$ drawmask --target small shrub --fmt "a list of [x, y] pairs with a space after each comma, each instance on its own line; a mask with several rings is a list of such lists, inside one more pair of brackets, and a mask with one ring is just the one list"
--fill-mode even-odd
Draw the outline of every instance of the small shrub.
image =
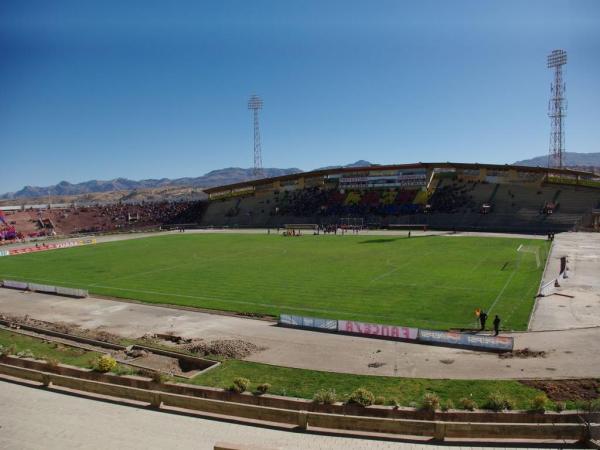
[[600, 399], [595, 399], [597, 400], [587, 400], [581, 401], [576, 403], [578, 409], [585, 413], [589, 413], [598, 412], [600, 411]]
[[446, 412], [451, 409], [455, 409], [455, 406], [452, 400], [450, 399], [447, 400], [441, 403], [441, 410], [444, 412]]
[[373, 403], [375, 405], [384, 405], [386, 401], [384, 396], [376, 396]]
[[459, 400], [459, 405], [462, 409], [470, 411], [477, 409], [477, 405], [475, 401], [471, 398], [467, 397], [464, 397]]
[[393, 408], [398, 408], [400, 405], [398, 401], [399, 400], [394, 399], [390, 399], [385, 402], [385, 405], [395, 407]]
[[566, 403], [563, 401], [556, 401], [554, 405], [554, 410], [559, 413], [565, 410], [566, 408]]
[[314, 394], [313, 398], [313, 402], [320, 404], [330, 405], [335, 403], [337, 399], [336, 393], [334, 389], [321, 389]]
[[269, 391], [270, 387], [271, 389], [271, 384], [267, 383], [261, 383], [263, 384], [259, 384], [256, 389], [259, 394], [262, 395]]
[[[121, 376], [128, 375], [141, 375], [139, 371], [140, 370], [135, 369], [131, 367], [119, 364], [117, 364], [115, 368], [111, 370], [111, 373]], [[150, 371], [148, 371], [148, 377], [150, 377]]]
[[238, 393], [242, 393], [246, 391], [248, 388], [250, 384], [250, 380], [246, 378], [242, 377], [238, 377], [233, 380], [233, 383], [230, 389], [231, 390]]
[[20, 358], [33, 358], [35, 357], [32, 351], [28, 349], [26, 349], [17, 353], [16, 356]]
[[496, 392], [490, 394], [487, 399], [485, 406], [485, 408], [494, 411], [499, 412], [505, 410], [510, 410], [514, 409], [514, 402], [502, 394]]
[[6, 346], [0, 345], [0, 356], [5, 356], [14, 355], [16, 351], [16, 347], [14, 344], [10, 344], [12, 345]]
[[46, 364], [50, 367], [54, 368], [58, 367], [60, 363], [58, 359], [50, 357], [46, 359]]
[[98, 372], [105, 373], [110, 371], [114, 369], [117, 365], [116, 360], [109, 355], [105, 354], [96, 359], [93, 365], [93, 369]]
[[548, 404], [548, 399], [545, 394], [542, 393], [537, 395], [531, 400], [531, 408], [530, 406], [531, 411], [536, 412], [540, 412], [542, 413], [546, 411]]
[[424, 394], [424, 395], [421, 401], [420, 408], [421, 410], [431, 412], [435, 412], [440, 406], [440, 401], [439, 396], [433, 393], [428, 392]]
[[354, 404], [359, 405], [363, 407], [371, 406], [374, 402], [375, 398], [374, 394], [365, 388], [361, 387], [352, 392], [347, 402], [349, 404]]
[[151, 374], [151, 378], [154, 383], [156, 383], [160, 384], [164, 383], [167, 379], [166, 375], [159, 371], [153, 371]]

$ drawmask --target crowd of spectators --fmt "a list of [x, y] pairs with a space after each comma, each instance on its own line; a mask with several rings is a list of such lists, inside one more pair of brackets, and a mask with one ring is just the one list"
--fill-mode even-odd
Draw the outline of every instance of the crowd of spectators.
[[146, 202], [134, 204], [125, 203], [80, 207], [75, 207], [63, 211], [57, 221], [59, 228], [72, 228], [68, 230], [62, 230], [68, 233], [78, 233], [101, 232], [145, 228], [170, 224], [181, 224], [198, 223], [206, 207], [206, 202], [198, 201], [165, 202]]
[[315, 187], [296, 191], [285, 191], [276, 196], [276, 214], [294, 216], [341, 216], [345, 215], [352, 216], [364, 216], [375, 215], [382, 216], [389, 215], [412, 214], [422, 211], [422, 205], [413, 203], [418, 190], [377, 190], [361, 191], [353, 190], [343, 193], [337, 190], [325, 190]]

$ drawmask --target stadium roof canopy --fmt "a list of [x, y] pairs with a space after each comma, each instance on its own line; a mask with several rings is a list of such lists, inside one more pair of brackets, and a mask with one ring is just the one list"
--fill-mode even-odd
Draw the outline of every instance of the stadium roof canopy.
[[499, 171], [505, 171], [514, 170], [522, 172], [550, 174], [557, 176], [561, 175], [570, 177], [593, 178], [596, 176], [594, 173], [577, 170], [527, 166], [469, 163], [455, 163], [451, 162], [435, 163], [420, 163], [393, 165], [376, 165], [357, 167], [345, 167], [331, 168], [306, 172], [300, 172], [292, 174], [274, 177], [252, 180], [208, 188], [203, 190], [208, 194], [221, 191], [225, 189], [235, 189], [253, 186], [258, 186], [271, 183], [277, 181], [282, 181], [293, 180], [302, 177], [316, 177], [344, 173], [355, 173], [363, 171], [378, 170], [396, 170], [425, 169], [429, 170], [438, 169], [457, 169], [462, 170], [485, 169]]

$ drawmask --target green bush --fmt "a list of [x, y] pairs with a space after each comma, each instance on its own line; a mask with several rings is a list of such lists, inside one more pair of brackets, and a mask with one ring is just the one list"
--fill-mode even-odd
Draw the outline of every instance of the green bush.
[[455, 406], [452, 400], [450, 399], [447, 400], [441, 403], [441, 410], [444, 412], [446, 412], [451, 409], [455, 409]]
[[246, 391], [248, 388], [250, 384], [250, 380], [246, 378], [242, 377], [238, 377], [233, 380], [233, 383], [229, 390], [231, 390], [238, 393], [242, 393]]
[[530, 407], [531, 411], [536, 412], [541, 412], [541, 413], [545, 412], [548, 406], [548, 399], [546, 395], [542, 393], [541, 393], [537, 395], [531, 400], [531, 405]]
[[321, 389], [314, 394], [313, 398], [313, 402], [320, 404], [324, 404], [329, 405], [333, 404], [337, 401], [337, 397], [336, 393], [334, 389]]
[[383, 396], [376, 396], [373, 403], [375, 405], [384, 405], [386, 401], [385, 397]]
[[433, 393], [426, 392], [423, 397], [420, 404], [420, 409], [424, 411], [435, 412], [440, 406], [440, 401], [439, 396]]
[[5, 356], [14, 355], [16, 351], [16, 347], [14, 344], [10, 344], [12, 345], [6, 346], [0, 345], [0, 356]]
[[93, 370], [98, 372], [105, 373], [110, 371], [114, 369], [117, 365], [116, 360], [109, 355], [105, 354], [99, 357], [94, 361], [93, 366]]
[[153, 371], [150, 375], [150, 377], [154, 383], [156, 383], [160, 384], [164, 383], [167, 379], [166, 375], [159, 371]]
[[556, 401], [554, 405], [554, 410], [559, 413], [565, 410], [566, 408], [566, 403], [563, 401]]
[[385, 402], [385, 403], [387, 406], [391, 406], [395, 408], [397, 408], [400, 406], [399, 402], [395, 399], [390, 399]]
[[464, 397], [459, 400], [459, 405], [462, 409], [470, 411], [472, 411], [478, 408], [477, 404], [476, 403], [472, 398], [468, 397]]
[[264, 394], [271, 388], [271, 384], [267, 383], [261, 383], [263, 384], [259, 384], [256, 389], [259, 394]]
[[349, 404], [354, 404], [359, 405], [364, 407], [371, 406], [374, 402], [375, 398], [374, 394], [365, 388], [361, 387], [352, 392], [347, 402]]
[[510, 410], [514, 409], [514, 403], [511, 399], [500, 393], [494, 392], [489, 395], [485, 404], [483, 408], [498, 412], [506, 410]]
[[600, 399], [595, 399], [597, 400], [586, 400], [580, 401], [576, 403], [577, 409], [578, 409], [585, 413], [600, 412]]

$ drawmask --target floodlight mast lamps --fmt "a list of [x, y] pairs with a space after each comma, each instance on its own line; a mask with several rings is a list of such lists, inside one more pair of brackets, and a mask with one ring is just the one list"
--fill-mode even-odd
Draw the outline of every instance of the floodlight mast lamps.
[[254, 177], [259, 178], [264, 177], [264, 173], [262, 165], [262, 159], [261, 140], [259, 122], [259, 110], [261, 110], [263, 106], [263, 102], [261, 98], [256, 95], [252, 95], [248, 102], [248, 109], [253, 110], [254, 139], [254, 167], [253, 171]]
[[551, 98], [549, 102], [548, 115], [551, 121], [550, 145], [549, 148], [548, 167], [552, 167], [563, 168], [563, 154], [565, 150], [565, 140], [563, 118], [566, 116], [567, 104], [565, 96], [565, 84], [563, 80], [562, 66], [567, 63], [567, 54], [565, 50], [558, 49], [551, 52], [547, 59], [547, 68], [554, 68], [554, 80], [551, 86]]

